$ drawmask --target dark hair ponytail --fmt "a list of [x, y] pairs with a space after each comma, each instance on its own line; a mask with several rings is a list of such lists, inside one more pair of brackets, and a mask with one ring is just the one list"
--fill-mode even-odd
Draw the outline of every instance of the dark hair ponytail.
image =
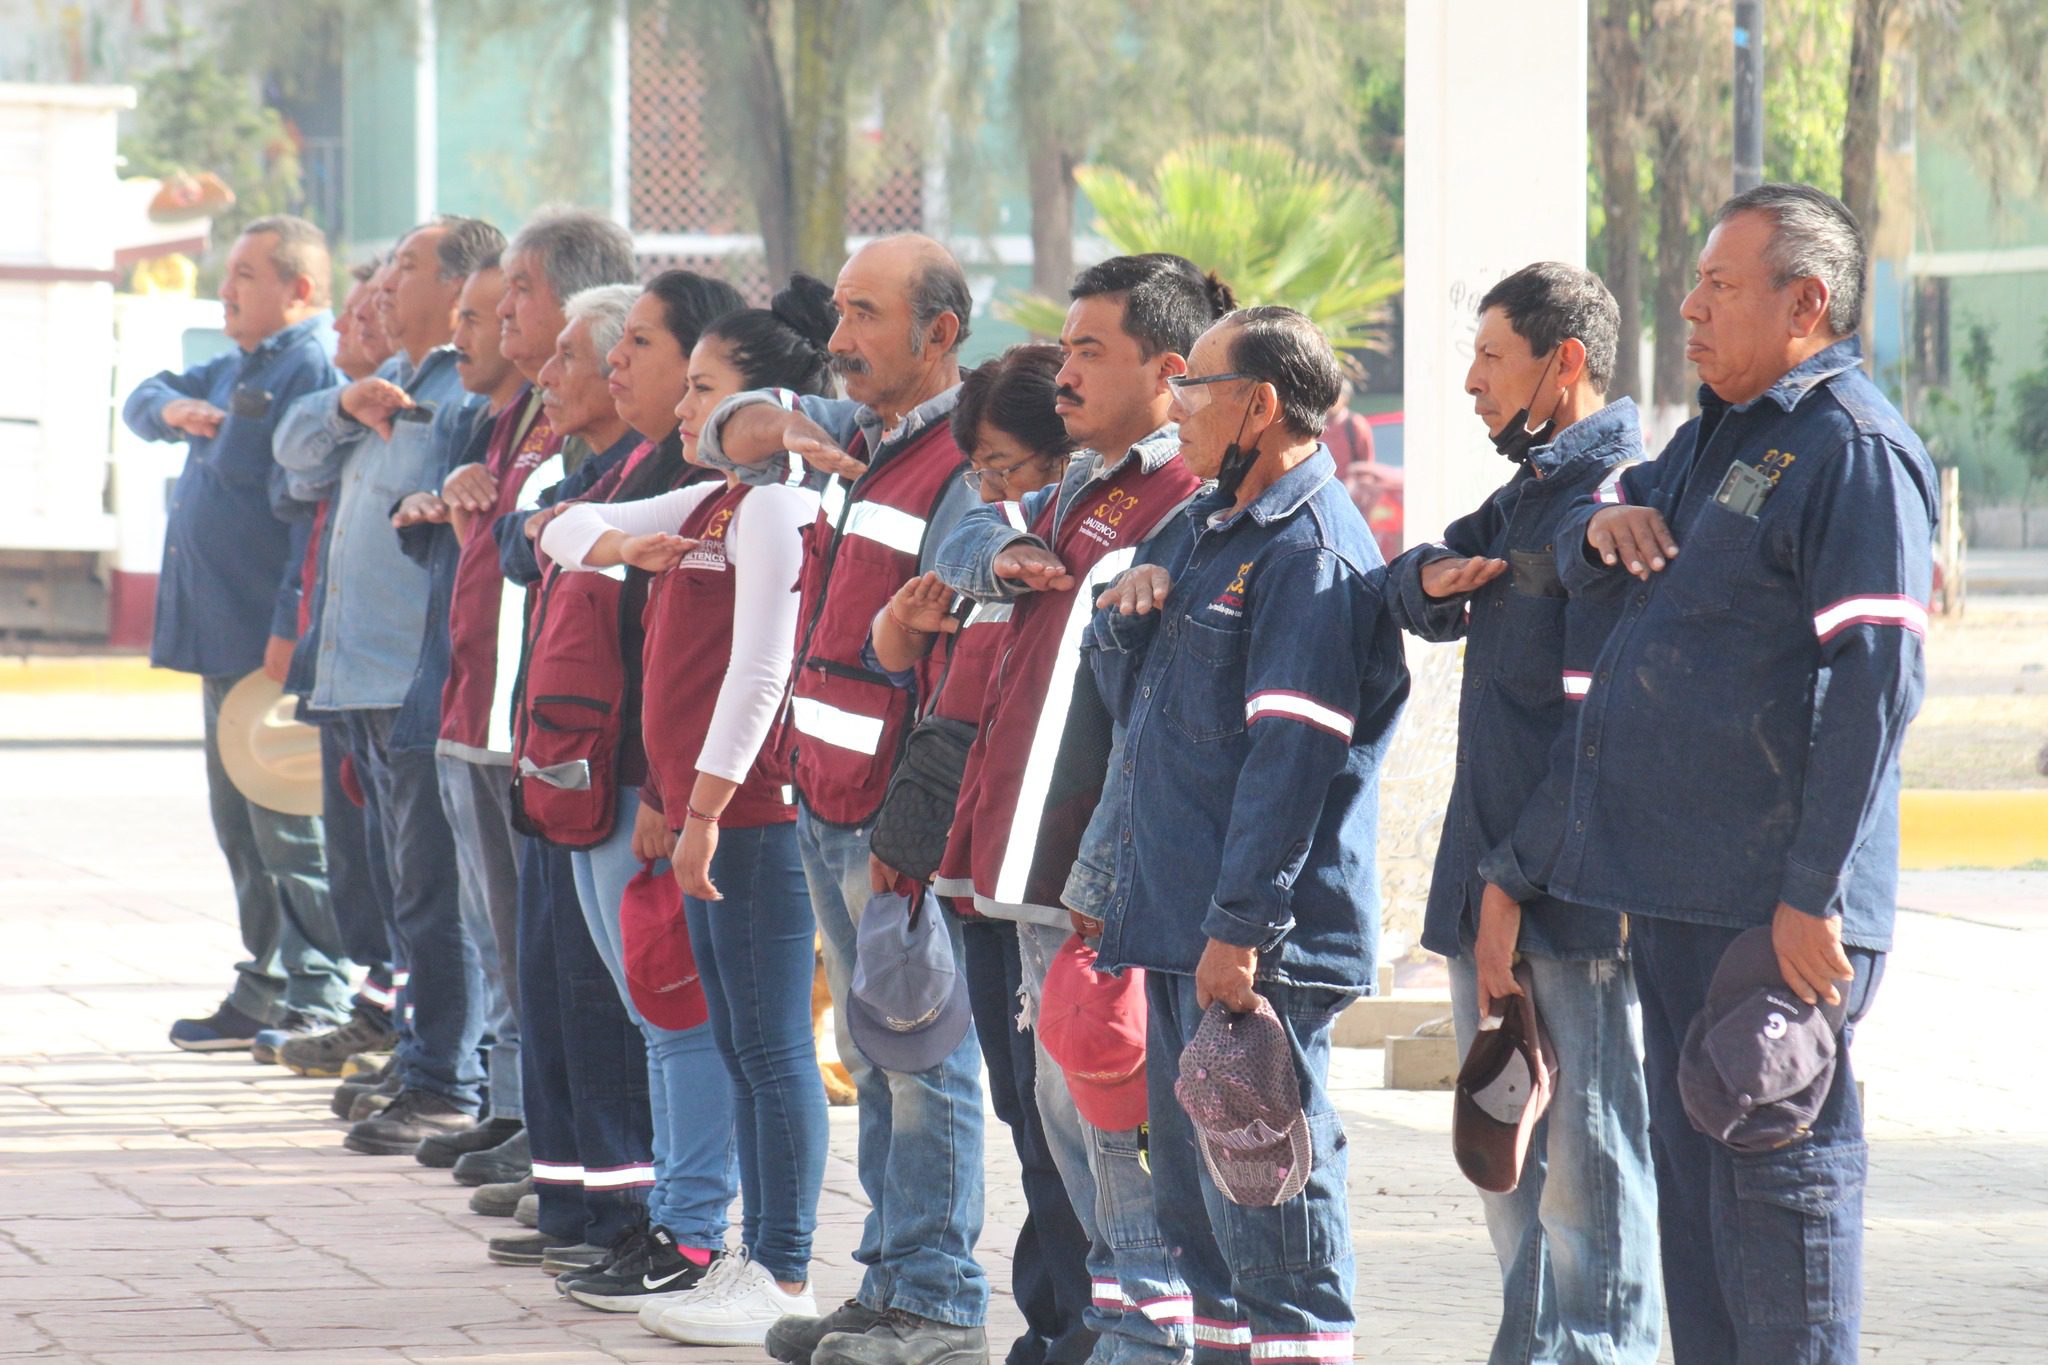
[[833, 390], [827, 345], [838, 320], [830, 287], [814, 277], [800, 273], [793, 275], [787, 287], [777, 293], [768, 309], [752, 308], [729, 313], [705, 328], [703, 336], [716, 339], [726, 347], [728, 360], [748, 388], [786, 388], [801, 394], [829, 395]]

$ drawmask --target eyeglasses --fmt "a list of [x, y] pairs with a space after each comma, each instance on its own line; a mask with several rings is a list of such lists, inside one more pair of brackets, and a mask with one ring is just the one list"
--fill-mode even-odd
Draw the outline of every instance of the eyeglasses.
[[1202, 376], [1186, 375], [1168, 376], [1168, 382], [1175, 398], [1187, 413], [1192, 414], [1206, 405], [1210, 398], [1209, 386], [1225, 382], [1253, 379], [1251, 375], [1241, 372], [1224, 372]]
[[972, 490], [978, 493], [982, 490], [984, 479], [993, 479], [999, 482], [1008, 480], [1009, 476], [1032, 463], [1037, 457], [1027, 456], [1007, 466], [984, 468], [971, 468], [963, 472], [961, 476], [964, 483]]

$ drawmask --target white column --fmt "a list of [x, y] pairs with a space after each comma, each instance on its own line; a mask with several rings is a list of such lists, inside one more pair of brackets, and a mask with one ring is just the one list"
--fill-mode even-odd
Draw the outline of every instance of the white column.
[[[1408, 5], [1406, 26], [1404, 387], [1405, 527], [1409, 545], [1433, 539], [1449, 521], [1471, 509], [1512, 471], [1491, 447], [1461, 385], [1471, 359], [1478, 299], [1505, 274], [1540, 259], [1584, 263], [1587, 195], [1587, 0], [1424, 0]], [[1382, 881], [1384, 946], [1388, 960], [1417, 940], [1454, 764], [1462, 649], [1408, 639], [1414, 682], [1410, 704], [1382, 770], [1379, 866]]]
[[609, 123], [610, 214], [622, 226], [630, 227], [631, 194], [630, 139], [630, 108], [631, 86], [629, 0], [615, 0], [609, 26], [610, 77]]
[[438, 133], [437, 24], [434, 0], [415, 0], [414, 143], [415, 180], [414, 195], [414, 222], [424, 222], [437, 212], [438, 170]]

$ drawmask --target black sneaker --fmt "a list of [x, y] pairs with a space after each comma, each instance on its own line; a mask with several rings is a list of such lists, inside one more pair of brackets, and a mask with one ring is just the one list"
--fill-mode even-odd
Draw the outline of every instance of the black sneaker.
[[696, 1287], [704, 1278], [711, 1262], [701, 1265], [682, 1255], [669, 1231], [656, 1225], [630, 1238], [619, 1255], [605, 1266], [584, 1275], [558, 1282], [558, 1289], [572, 1299], [605, 1312], [635, 1312], [652, 1296], [671, 1298]]
[[211, 1015], [204, 1018], [190, 1018], [177, 1020], [168, 1032], [169, 1042], [183, 1050], [201, 1052], [249, 1050], [257, 1034], [266, 1027], [262, 1022], [252, 1018], [224, 1000]]
[[528, 1179], [497, 1185], [485, 1185], [473, 1191], [468, 1205], [472, 1212], [485, 1216], [510, 1218], [514, 1216], [520, 1201], [532, 1193], [532, 1180]]
[[345, 1080], [336, 1087], [330, 1107], [336, 1118], [348, 1119], [356, 1098], [376, 1090], [396, 1076], [396, 1057], [391, 1057], [378, 1069], [369, 1075], [357, 1079]]
[[989, 1365], [989, 1349], [984, 1326], [956, 1326], [890, 1307], [882, 1313], [881, 1320], [863, 1332], [835, 1332], [819, 1340], [810, 1365]]
[[490, 1239], [487, 1248], [488, 1258], [497, 1264], [540, 1267], [547, 1252], [566, 1249], [579, 1244], [570, 1240], [535, 1231]]
[[402, 1091], [382, 1112], [354, 1124], [343, 1141], [349, 1150], [372, 1155], [402, 1155], [414, 1152], [422, 1141], [432, 1136], [458, 1131], [473, 1123], [473, 1115], [440, 1096], [415, 1089]]
[[294, 1010], [287, 1013], [277, 1026], [260, 1030], [252, 1040], [250, 1049], [252, 1061], [261, 1064], [276, 1064], [280, 1047], [293, 1039], [308, 1035], [322, 1028], [324, 1021], [306, 1012]]
[[379, 1052], [395, 1047], [397, 1035], [387, 1011], [358, 1002], [346, 1023], [290, 1041], [278, 1048], [278, 1061], [297, 1074], [320, 1077], [340, 1076], [344, 1065], [353, 1054]]
[[869, 1308], [854, 1299], [848, 1299], [840, 1306], [822, 1317], [786, 1316], [769, 1328], [763, 1346], [769, 1356], [788, 1365], [811, 1365], [813, 1353], [824, 1337], [835, 1334], [864, 1333], [884, 1320], [884, 1314]]
[[452, 1174], [457, 1183], [467, 1186], [478, 1186], [510, 1182], [530, 1176], [532, 1167], [529, 1134], [521, 1128], [500, 1144], [487, 1150], [468, 1152], [453, 1163]]
[[[495, 1118], [482, 1121], [458, 1132], [427, 1138], [415, 1152], [415, 1159], [423, 1166], [439, 1169], [452, 1168], [462, 1156], [495, 1148], [523, 1130], [523, 1125], [519, 1119]], [[483, 1181], [465, 1183], [489, 1183]]]

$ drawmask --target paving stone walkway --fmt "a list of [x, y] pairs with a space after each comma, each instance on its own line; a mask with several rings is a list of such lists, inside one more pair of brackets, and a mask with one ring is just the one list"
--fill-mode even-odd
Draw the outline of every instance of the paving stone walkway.
[[[164, 1364], [272, 1356], [293, 1362], [502, 1361], [533, 1365], [693, 1358], [634, 1325], [557, 1299], [544, 1275], [488, 1264], [483, 1239], [509, 1225], [468, 1214], [465, 1190], [405, 1159], [349, 1155], [324, 1107], [330, 1088], [234, 1057], [181, 1055], [162, 1041], [168, 1020], [212, 1007], [237, 952], [226, 879], [207, 826], [196, 749], [28, 749], [0, 747], [0, 1359]], [[1865, 1356], [1888, 1365], [1924, 1361], [2022, 1362], [2048, 1359], [2048, 1092], [2039, 1047], [2039, 1003], [2048, 966], [2048, 874], [1923, 874], [1909, 879], [1897, 953], [1857, 1052], [1869, 1086], [1873, 1158]], [[1484, 1357], [1497, 1291], [1476, 1201], [1448, 1157], [1446, 1097], [1381, 1090], [1378, 1051], [1340, 1052], [1335, 1086], [1350, 1123], [1362, 1358], [1402, 1362], [1470, 1361]], [[863, 1208], [852, 1168], [852, 1113], [837, 1110], [821, 1218], [820, 1299], [843, 1297], [857, 1280], [849, 1255]], [[984, 1255], [999, 1293], [991, 1332], [1000, 1352], [1018, 1321], [1002, 1290], [1020, 1201], [1005, 1143], [992, 1140]], [[759, 1361], [755, 1353], [699, 1351], [695, 1358]]]

